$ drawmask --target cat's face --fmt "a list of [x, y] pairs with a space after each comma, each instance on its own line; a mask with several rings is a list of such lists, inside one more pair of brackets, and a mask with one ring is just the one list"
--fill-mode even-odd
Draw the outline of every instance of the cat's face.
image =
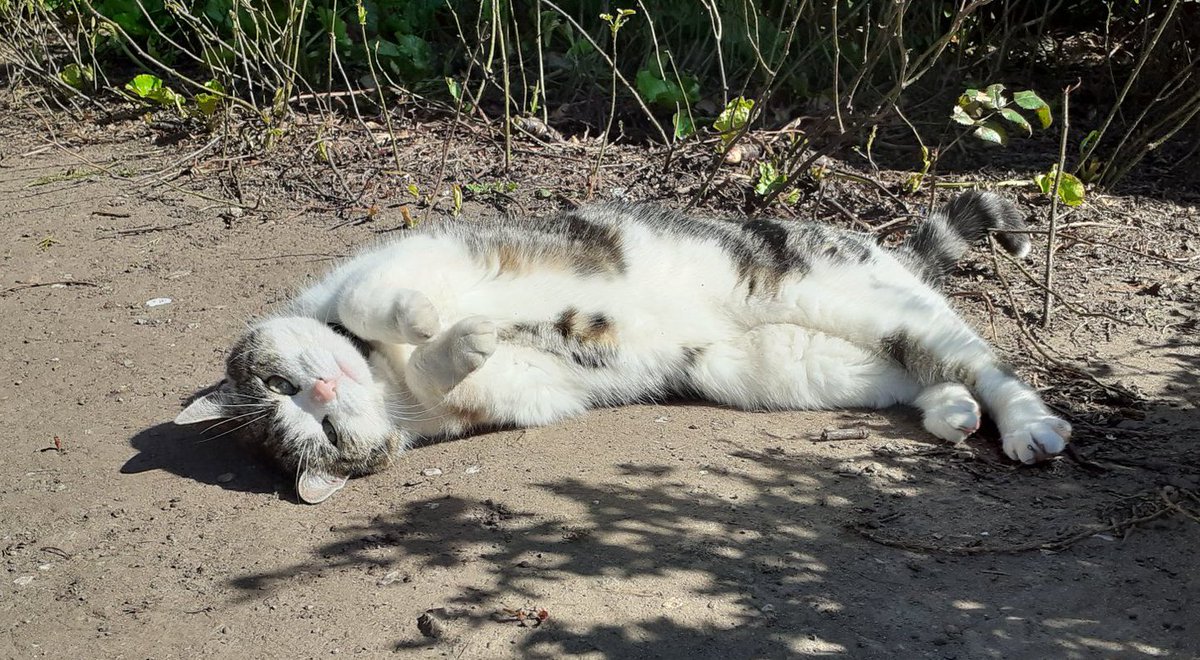
[[383, 383], [377, 382], [369, 367], [364, 346], [312, 318], [286, 317], [270, 319], [254, 326], [236, 342], [227, 361], [226, 378], [216, 390], [192, 402], [174, 421], [179, 425], [219, 419], [228, 429], [239, 428], [263, 443], [264, 448], [286, 469], [297, 474], [296, 486], [299, 497], [307, 503], [319, 503], [341, 488], [349, 477], [377, 471], [387, 463], [398, 440], [389, 417]]

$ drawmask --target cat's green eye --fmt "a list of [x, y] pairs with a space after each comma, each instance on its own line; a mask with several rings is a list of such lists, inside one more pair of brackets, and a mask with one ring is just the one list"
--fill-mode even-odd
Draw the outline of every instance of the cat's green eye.
[[264, 382], [268, 389], [276, 393], [289, 396], [294, 395], [299, 392], [299, 388], [294, 383], [281, 376], [275, 375], [267, 378]]

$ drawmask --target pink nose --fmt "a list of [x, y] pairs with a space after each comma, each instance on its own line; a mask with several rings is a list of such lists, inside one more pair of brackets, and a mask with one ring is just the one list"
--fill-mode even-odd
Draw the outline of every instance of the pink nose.
[[332, 402], [336, 397], [336, 381], [331, 381], [320, 379], [315, 382], [313, 389], [313, 397], [320, 403], [326, 404]]

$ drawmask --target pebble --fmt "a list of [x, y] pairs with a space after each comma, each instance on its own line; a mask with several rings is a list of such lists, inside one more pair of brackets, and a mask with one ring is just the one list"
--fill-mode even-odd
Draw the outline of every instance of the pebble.
[[465, 470], [465, 474], [475, 474], [481, 471], [481, 466], [477, 465], [470, 465]]
[[233, 472], [221, 473], [217, 478], [218, 483], [228, 483], [234, 480], [236, 476]]
[[30, 575], [31, 576], [23, 576], [16, 578], [13, 582], [19, 586], [25, 586], [29, 584], [34, 580], [34, 576]]
[[145, 304], [145, 306], [150, 307], [155, 307], [167, 305], [172, 303], [173, 301], [170, 297], [159, 297], [148, 300]]
[[376, 584], [381, 587], [390, 585], [398, 581], [407, 582], [411, 582], [411, 577], [407, 575], [403, 574], [399, 571], [391, 571], [377, 580]]
[[422, 475], [427, 477], [438, 476], [443, 474], [442, 470], [438, 468], [429, 468], [422, 470]]
[[434, 639], [440, 639], [446, 634], [446, 626], [436, 615], [433, 610], [429, 610], [418, 617], [417, 622], [418, 628], [422, 635]]

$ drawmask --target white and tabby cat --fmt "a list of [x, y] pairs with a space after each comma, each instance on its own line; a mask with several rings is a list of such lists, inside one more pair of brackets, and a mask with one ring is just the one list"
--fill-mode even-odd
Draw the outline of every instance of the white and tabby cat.
[[[974, 192], [961, 195], [922, 223], [898, 250], [880, 248], [871, 237], [818, 225], [759, 219], [742, 222], [693, 218], [654, 207], [608, 203], [541, 219], [446, 220], [423, 227], [340, 265], [276, 316], [257, 323], [234, 345], [221, 386], [190, 404], [175, 420], [179, 425], [221, 419], [243, 424], [297, 479], [297, 492], [304, 502], [319, 503], [344, 485], [348, 477], [377, 471], [419, 437], [455, 437], [484, 427], [545, 425], [600, 407], [684, 393], [743, 409], [820, 409], [911, 404], [922, 410], [926, 429], [942, 439], [959, 442], [979, 428], [981, 403], [998, 424], [1007, 456], [1027, 463], [1062, 452], [1071, 432], [962, 320], [933, 284], [988, 229], [1022, 229], [1018, 210], [998, 195]], [[1030, 247], [1022, 233], [998, 235], [1007, 250], [1023, 257]]]

